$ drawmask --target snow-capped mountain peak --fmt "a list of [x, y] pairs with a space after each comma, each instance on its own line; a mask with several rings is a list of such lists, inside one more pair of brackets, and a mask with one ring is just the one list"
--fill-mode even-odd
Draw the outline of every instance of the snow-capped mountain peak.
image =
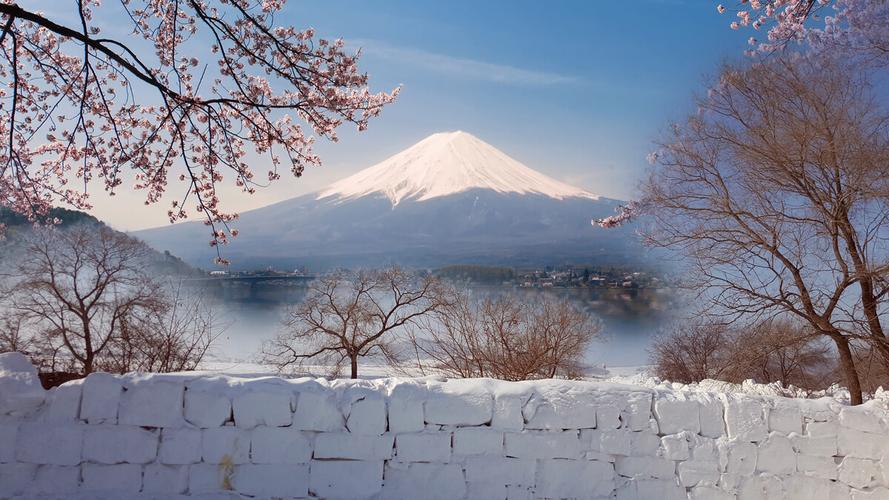
[[526, 166], [485, 142], [466, 132], [457, 131], [433, 134], [405, 150], [377, 164], [339, 181], [320, 191], [317, 198], [353, 199], [373, 194], [384, 194], [395, 205], [406, 199], [423, 201], [473, 189], [488, 189], [501, 193], [535, 194], [557, 199], [576, 197], [592, 199], [599, 199], [596, 195], [549, 177]]

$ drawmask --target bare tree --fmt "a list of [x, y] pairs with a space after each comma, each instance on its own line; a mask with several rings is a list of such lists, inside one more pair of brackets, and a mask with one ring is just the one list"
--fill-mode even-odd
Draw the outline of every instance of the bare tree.
[[684, 383], [698, 382], [705, 379], [721, 380], [736, 383], [749, 379], [762, 383], [779, 382], [786, 387], [791, 385], [809, 390], [821, 389], [834, 383], [832, 355], [824, 339], [799, 322], [778, 319], [747, 325], [734, 325], [705, 321], [680, 326], [655, 341], [651, 349], [651, 359], [656, 374], [663, 379]]
[[577, 378], [583, 375], [583, 357], [591, 342], [599, 333], [600, 327], [589, 315], [566, 302], [544, 298], [527, 304], [514, 294], [478, 301], [465, 294], [456, 294], [456, 298], [424, 321], [424, 329], [411, 332], [410, 340], [421, 368], [428, 367], [452, 376], [465, 377], [489, 377], [510, 380], [562, 377]]
[[830, 375], [834, 366], [830, 346], [825, 337], [815, 334], [811, 329], [797, 321], [772, 319], [752, 325], [749, 329], [741, 328], [735, 338], [733, 355], [738, 359], [733, 376], [737, 382], [749, 378], [762, 383], [779, 382], [786, 387], [792, 385], [810, 390], [823, 389], [838, 380]]
[[38, 324], [42, 331], [65, 346], [67, 352], [79, 365], [84, 375], [95, 371], [97, 359], [112, 342], [126, 318], [143, 311], [155, 312], [164, 306], [157, 286], [143, 271], [139, 261], [145, 256], [145, 247], [140, 242], [106, 228], [77, 227], [64, 231], [49, 229], [37, 231], [19, 268], [21, 279], [14, 288], [13, 307]]
[[86, 375], [97, 370], [120, 372], [136, 370], [153, 371], [176, 371], [195, 368], [213, 341], [211, 312], [199, 301], [187, 299], [178, 288], [172, 292], [149, 274], [146, 265], [147, 247], [139, 241], [102, 226], [76, 226], [70, 229], [36, 228], [17, 267], [19, 278], [13, 283], [3, 321], [8, 326], [10, 342], [4, 342], [4, 349], [24, 351], [37, 361], [45, 371], [76, 371]]
[[170, 285], [169, 290], [163, 297], [163, 306], [144, 314], [137, 314], [124, 317], [120, 324], [120, 329], [106, 355], [100, 358], [99, 367], [105, 371], [119, 373], [134, 372], [155, 372], [164, 373], [195, 370], [219, 335], [212, 308], [198, 294], [185, 292], [180, 283]]
[[698, 382], [705, 379], [726, 380], [731, 370], [734, 361], [727, 325], [709, 322], [699, 322], [678, 327], [657, 337], [650, 348], [650, 355], [654, 371], [662, 379], [683, 383]]
[[789, 315], [805, 322], [815, 333], [833, 341], [853, 404], [863, 401], [851, 344], [859, 338], [868, 341], [889, 363], [889, 343], [883, 329], [882, 316], [889, 288], [886, 235], [889, 228], [889, 133], [886, 109], [873, 95], [868, 77], [859, 67], [823, 57], [817, 60], [776, 58], [746, 69], [727, 67], [709, 96], [699, 99], [699, 110], [663, 144], [657, 168], [645, 186], [642, 204], [655, 220], [648, 237], [656, 244], [681, 250], [691, 258], [690, 281], [728, 319]]
[[286, 331], [263, 346], [263, 359], [281, 369], [303, 366], [305, 362], [311, 361], [331, 366], [338, 372], [346, 361], [350, 364], [350, 378], [358, 378], [358, 358], [379, 355], [392, 362], [397, 356], [394, 334], [440, 308], [442, 304], [439, 281], [432, 276], [418, 277], [394, 267], [383, 271], [339, 272], [320, 278], [311, 284], [306, 298], [291, 311], [285, 324]]

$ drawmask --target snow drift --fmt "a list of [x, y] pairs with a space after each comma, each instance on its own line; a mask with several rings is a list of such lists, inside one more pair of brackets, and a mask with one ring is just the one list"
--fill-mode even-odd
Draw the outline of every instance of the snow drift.
[[[44, 402], [35, 408], [29, 386], [10, 385], [0, 396], [0, 498], [180, 498], [278, 498], [479, 499], [596, 498], [645, 499], [725, 498], [874, 499], [889, 496], [889, 424], [885, 399], [876, 399], [860, 407], [845, 407], [832, 399], [804, 400], [749, 395], [649, 389], [631, 385], [555, 380], [515, 383], [487, 380], [401, 379], [347, 380], [212, 377], [191, 375], [115, 376], [99, 373], [48, 391]], [[15, 367], [0, 371], [4, 378], [30, 371]], [[0, 354], [0, 368], [19, 361]]]

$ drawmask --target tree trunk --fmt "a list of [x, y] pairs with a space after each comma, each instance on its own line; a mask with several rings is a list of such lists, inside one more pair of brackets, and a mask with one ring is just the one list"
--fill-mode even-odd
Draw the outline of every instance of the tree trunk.
[[351, 374], [350, 378], [353, 379], [357, 379], [358, 377], [358, 358], [357, 353], [356, 355], [352, 355], [350, 356], [351, 366]]
[[848, 339], [840, 335], [831, 336], [836, 344], [840, 359], [840, 366], [845, 379], [847, 388], [850, 393], [850, 401], [852, 405], [859, 405], [863, 403], [863, 397], [859, 377], [855, 367], [854, 361]]

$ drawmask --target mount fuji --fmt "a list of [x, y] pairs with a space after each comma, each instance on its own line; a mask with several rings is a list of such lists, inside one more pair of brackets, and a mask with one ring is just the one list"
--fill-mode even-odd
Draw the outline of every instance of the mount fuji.
[[[316, 192], [243, 213], [236, 225], [241, 233], [223, 251], [237, 268], [309, 266], [313, 267], [402, 265], [431, 267], [455, 263], [514, 265], [553, 265], [563, 263], [624, 263], [640, 259], [641, 245], [632, 228], [605, 230], [591, 227], [590, 219], [612, 215], [621, 201], [601, 197], [547, 176], [528, 167], [467, 132], [435, 133], [400, 153]], [[207, 244], [207, 227], [200, 223], [190, 222], [135, 232], [137, 236], [158, 250], [170, 250], [192, 264], [206, 266], [216, 254]]]

